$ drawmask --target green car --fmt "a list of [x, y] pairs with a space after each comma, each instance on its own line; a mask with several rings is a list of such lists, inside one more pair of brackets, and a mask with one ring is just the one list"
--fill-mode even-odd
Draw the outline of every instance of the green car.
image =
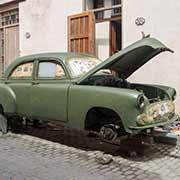
[[131, 83], [126, 80], [131, 74], [155, 56], [164, 51], [172, 51], [157, 40], [152, 38], [144, 38], [126, 48], [118, 52], [106, 60], [102, 61], [93, 56], [83, 54], [67, 53], [53, 53], [39, 54], [21, 57], [14, 61], [6, 70], [3, 77], [0, 82], [0, 127], [5, 134], [8, 128], [8, 121], [16, 118], [16, 121], [23, 118], [31, 120], [36, 120], [58, 122], [63, 125], [73, 128], [81, 129], [94, 132], [98, 132], [108, 139], [112, 139], [116, 136], [121, 136], [126, 134], [133, 135], [145, 130], [160, 126], [164, 126], [171, 123], [179, 118], [175, 113], [175, 107], [173, 102], [176, 97], [176, 92], [174, 88], [160, 85], [137, 84]]

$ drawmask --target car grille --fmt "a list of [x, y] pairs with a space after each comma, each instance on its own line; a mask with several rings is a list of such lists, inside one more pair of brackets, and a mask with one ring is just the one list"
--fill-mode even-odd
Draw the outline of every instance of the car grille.
[[165, 121], [167, 121], [174, 116], [175, 112], [175, 107], [173, 102], [171, 101], [160, 101], [162, 102], [157, 102], [150, 105], [146, 108], [145, 113], [142, 114], [137, 117], [137, 124], [141, 126], [160, 122]]

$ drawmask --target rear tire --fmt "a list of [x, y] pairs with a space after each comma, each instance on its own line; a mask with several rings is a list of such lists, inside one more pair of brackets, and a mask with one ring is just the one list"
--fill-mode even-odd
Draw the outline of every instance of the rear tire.
[[4, 135], [5, 134], [8, 132], [8, 121], [6, 117], [2, 114], [0, 112], [0, 129]]

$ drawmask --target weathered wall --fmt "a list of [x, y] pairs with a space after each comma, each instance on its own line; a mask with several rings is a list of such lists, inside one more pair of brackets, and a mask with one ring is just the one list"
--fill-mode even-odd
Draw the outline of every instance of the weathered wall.
[[[24, 2], [20, 3], [19, 7], [20, 15], [20, 52], [21, 56], [24, 55], [40, 52], [63, 51], [67, 51], [67, 31], [68, 33], [67, 24], [67, 16], [82, 12], [82, 0], [77, 1], [67, 0], [68, 1], [50, 0], [29, 0]], [[96, 45], [97, 53], [101, 59], [106, 59], [109, 55], [109, 22], [100, 23], [96, 24], [96, 37], [97, 47]], [[92, 9], [92, 2], [88, 0], [87, 9]], [[105, 2], [106, 6], [110, 6], [110, 1], [106, 0]], [[28, 33], [32, 36], [28, 39], [26, 37], [26, 33]], [[107, 17], [109, 12], [106, 12]]]
[[[139, 70], [131, 76], [130, 81], [143, 82], [161, 84], [167, 85], [175, 87], [178, 93], [178, 97], [176, 101], [177, 107], [177, 111], [180, 112], [180, 39], [179, 41], [180, 33], [180, 0], [165, 0], [167, 1], [159, 0], [153, 0], [149, 1], [145, 0], [140, 0], [136, 1], [132, 0], [123, 0], [123, 21], [122, 19], [123, 27], [123, 45], [124, 47], [133, 42], [141, 38], [141, 30], [148, 34], [149, 32], [151, 35], [151, 37], [155, 37], [164, 43], [176, 52], [174, 54], [168, 53], [164, 53], [155, 58], [150, 62], [145, 65]], [[135, 23], [135, 19], [138, 17], [143, 17], [146, 19], [146, 23], [142, 26], [137, 26]]]
[[[54, 0], [28, 0], [19, 4], [19, 8], [20, 14], [20, 54], [25, 55], [35, 53], [45, 52], [58, 51], [67, 51], [67, 16], [70, 15], [82, 12], [82, 1], [76, 1], [68, 0], [64, 1]], [[26, 33], [30, 33], [31, 36], [28, 40], [26, 37]]]

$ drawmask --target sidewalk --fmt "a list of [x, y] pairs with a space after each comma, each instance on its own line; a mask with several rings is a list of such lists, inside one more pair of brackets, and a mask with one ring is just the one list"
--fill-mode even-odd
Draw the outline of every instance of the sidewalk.
[[10, 133], [0, 137], [0, 180], [40, 180], [50, 180], [48, 179], [57, 180], [122, 180], [128, 179], [139, 180], [145, 179], [148, 180], [161, 180], [180, 179], [180, 147], [176, 146], [176, 147], [165, 145], [152, 146], [152, 152], [146, 156], [132, 160], [133, 159], [124, 158], [120, 156], [113, 156], [113, 162], [107, 165], [102, 165], [96, 161], [96, 157], [103, 153], [99, 151], [87, 151], [81, 150], [56, 143], [44, 140], [34, 137], [26, 135], [19, 135]]

